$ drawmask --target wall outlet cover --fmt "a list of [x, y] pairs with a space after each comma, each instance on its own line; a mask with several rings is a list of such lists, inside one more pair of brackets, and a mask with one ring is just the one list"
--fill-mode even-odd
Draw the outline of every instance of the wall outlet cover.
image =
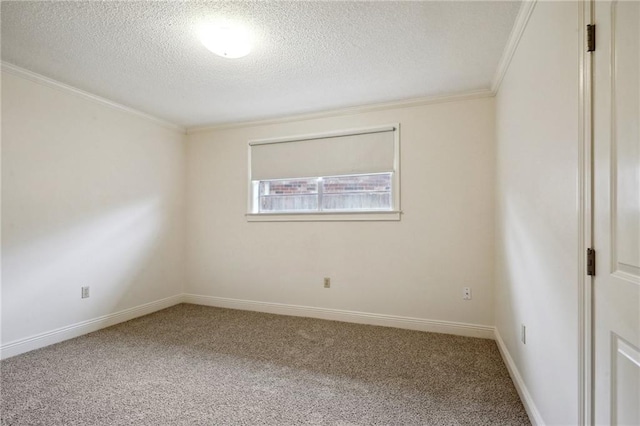
[[471, 288], [469, 287], [464, 287], [463, 290], [463, 300], [470, 300], [472, 299]]

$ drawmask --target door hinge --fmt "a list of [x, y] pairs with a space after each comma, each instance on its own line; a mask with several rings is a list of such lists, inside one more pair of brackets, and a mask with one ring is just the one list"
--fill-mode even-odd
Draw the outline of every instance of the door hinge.
[[595, 24], [590, 24], [588, 25], [587, 26], [587, 52], [592, 52], [596, 50], [596, 28]]
[[594, 249], [588, 247], [587, 252], [587, 264], [586, 262], [587, 270], [587, 275], [591, 276], [595, 276], [596, 272], [596, 253]]

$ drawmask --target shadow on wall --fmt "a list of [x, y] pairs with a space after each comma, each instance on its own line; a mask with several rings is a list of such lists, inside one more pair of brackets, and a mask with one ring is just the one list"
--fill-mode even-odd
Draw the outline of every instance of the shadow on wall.
[[[553, 241], [554, 237], [547, 226], [539, 222], [532, 226], [532, 221], [536, 221], [535, 206], [519, 206], [517, 201], [508, 199], [504, 219], [504, 257], [503, 264], [506, 268], [504, 277], [506, 296], [510, 299], [507, 306], [512, 307], [513, 320], [515, 325], [515, 329], [519, 333], [521, 323], [525, 323], [528, 319], [545, 318], [550, 316], [555, 309], [552, 305], [555, 301], [551, 298], [544, 298], [548, 290], [541, 284], [553, 281], [554, 275], [551, 271], [552, 264], [543, 265], [539, 263], [541, 259], [547, 258], [548, 254], [557, 252], [555, 246], [542, 253], [535, 248], [540, 247], [539, 241]], [[528, 218], [523, 217], [522, 212], [529, 212]], [[537, 235], [532, 235], [532, 229], [538, 229]], [[547, 231], [550, 235], [541, 235]]]
[[[50, 329], [112, 312], [135, 290], [132, 285], [137, 281], [160, 238], [160, 233], [165, 219], [158, 196], [132, 205], [127, 205], [68, 229], [58, 230], [53, 234], [15, 244], [2, 247], [2, 286], [3, 317], [13, 319], [10, 323], [3, 321], [2, 338], [6, 341], [48, 330], [36, 330], [36, 317], [39, 323], [47, 317]], [[91, 296], [80, 305], [81, 286], [91, 286]], [[87, 318], [79, 318], [78, 312], [89, 314]]]
[[[577, 341], [567, 340], [567, 336], [573, 336], [572, 331], [575, 326], [576, 308], [575, 300], [568, 297], [575, 282], [574, 251], [562, 249], [563, 236], [558, 224], [551, 224], [542, 220], [536, 211], [536, 206], [514, 197], [506, 200], [503, 222], [502, 297], [503, 314], [497, 325], [500, 333], [531, 391], [535, 394], [551, 391], [544, 388], [547, 384], [534, 380], [529, 371], [540, 371], [536, 366], [544, 368], [557, 363], [558, 351], [567, 354], [566, 358], [571, 362], [571, 350], [577, 348]], [[526, 348], [521, 340], [521, 323], [527, 327]], [[571, 395], [571, 382], [561, 384], [568, 389], [562, 395]], [[556, 255], [563, 252], [563, 256]]]

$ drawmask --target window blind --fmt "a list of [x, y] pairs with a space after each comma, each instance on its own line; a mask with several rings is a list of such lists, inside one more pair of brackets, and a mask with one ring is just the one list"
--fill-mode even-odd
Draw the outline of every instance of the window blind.
[[261, 180], [324, 176], [331, 176], [368, 173], [393, 172], [395, 161], [395, 126], [379, 129], [314, 137], [305, 137], [271, 141], [256, 141], [250, 143], [251, 165], [250, 163], [251, 180]]

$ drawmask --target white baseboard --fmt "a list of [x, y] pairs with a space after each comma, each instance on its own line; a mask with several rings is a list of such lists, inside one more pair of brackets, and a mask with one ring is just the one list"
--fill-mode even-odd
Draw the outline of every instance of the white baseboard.
[[284, 315], [298, 316], [373, 325], [384, 326], [423, 331], [449, 334], [490, 339], [494, 339], [494, 327], [490, 326], [408, 317], [324, 308], [236, 299], [188, 294], [184, 294], [184, 302], [201, 305], [262, 312]]
[[191, 294], [180, 294], [166, 298], [60, 328], [10, 342], [0, 346], [0, 360], [57, 343], [167, 308], [182, 303], [188, 303], [226, 308], [263, 312], [284, 315], [298, 316], [398, 328], [490, 339], [494, 339], [494, 327], [492, 326], [426, 319], [334, 309], [275, 303], [253, 301]]
[[520, 397], [531, 422], [533, 426], [544, 426], [545, 424], [541, 415], [535, 404], [531, 395], [528, 390], [524, 381], [518, 370], [516, 365], [500, 335], [497, 328], [495, 328], [495, 339], [502, 357], [506, 365], [513, 382]]
[[183, 294], [177, 295], [155, 301], [110, 314], [77, 323], [36, 335], [14, 341], [0, 346], [0, 359], [5, 359], [23, 353], [57, 343], [95, 331], [167, 308], [183, 302]]

